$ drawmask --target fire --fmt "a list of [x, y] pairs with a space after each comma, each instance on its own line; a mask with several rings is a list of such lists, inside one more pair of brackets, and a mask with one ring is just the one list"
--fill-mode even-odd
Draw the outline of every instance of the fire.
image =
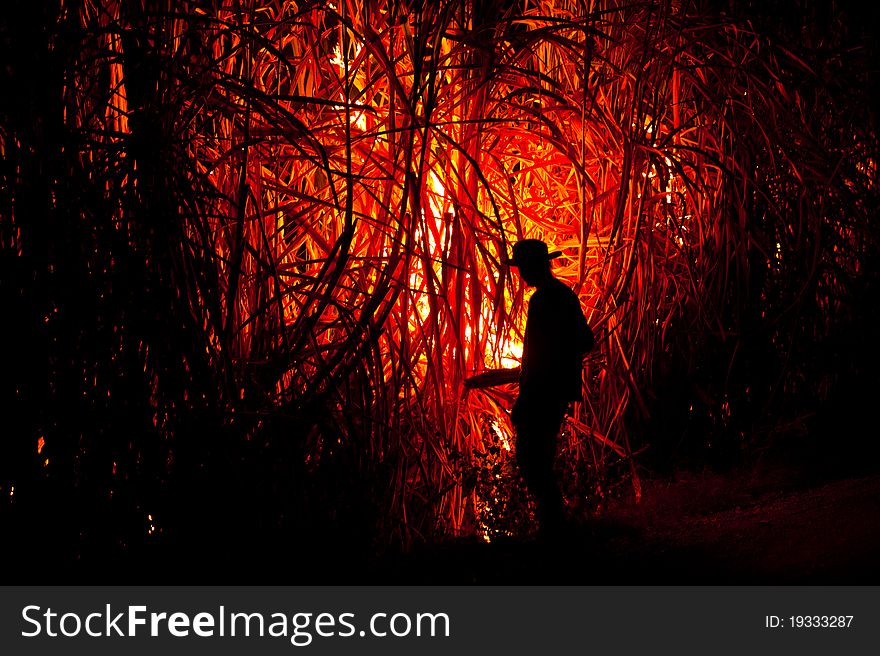
[[523, 344], [521, 340], [508, 338], [503, 343], [502, 355], [500, 359], [501, 368], [514, 368], [521, 365], [523, 350]]

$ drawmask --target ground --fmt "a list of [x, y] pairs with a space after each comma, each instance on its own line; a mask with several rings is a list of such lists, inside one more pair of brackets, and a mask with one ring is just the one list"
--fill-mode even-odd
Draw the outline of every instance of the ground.
[[876, 452], [857, 457], [849, 450], [834, 463], [826, 457], [761, 459], [726, 471], [681, 468], [666, 474], [643, 472], [643, 497], [637, 504], [631, 494], [608, 499], [589, 517], [574, 518], [561, 538], [548, 543], [532, 535], [486, 542], [474, 537], [416, 546], [407, 553], [385, 553], [376, 558], [350, 542], [334, 540], [301, 543], [302, 553], [291, 552], [288, 542], [252, 541], [246, 533], [230, 544], [205, 543], [183, 550], [121, 551], [116, 560], [99, 554], [75, 563], [59, 558], [28, 565], [19, 553], [15, 572], [47, 582], [108, 583], [121, 575], [138, 583], [335, 584], [429, 584], [444, 585], [545, 584], [568, 585], [808, 584], [879, 585], [880, 579], [880, 465]]
[[564, 539], [550, 545], [531, 539], [499, 541], [489, 544], [466, 540], [421, 550], [381, 569], [381, 576], [408, 583], [485, 584], [839, 584], [880, 584], [880, 472], [823, 472], [819, 475], [809, 468], [791, 468], [777, 464], [771, 467], [752, 466], [742, 471], [686, 473], [646, 481], [642, 502], [620, 499], [591, 520], [576, 523]]

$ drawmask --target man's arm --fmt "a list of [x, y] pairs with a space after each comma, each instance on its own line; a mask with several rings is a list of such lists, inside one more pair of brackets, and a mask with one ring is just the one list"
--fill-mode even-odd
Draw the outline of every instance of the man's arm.
[[464, 384], [465, 389], [480, 389], [508, 384], [517, 383], [520, 377], [520, 367], [506, 369], [496, 369], [488, 370], [465, 379]]

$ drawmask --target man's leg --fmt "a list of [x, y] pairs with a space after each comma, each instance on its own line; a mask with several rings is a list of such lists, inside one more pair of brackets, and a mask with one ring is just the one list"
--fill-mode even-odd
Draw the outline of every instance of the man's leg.
[[538, 440], [538, 452], [536, 460], [536, 469], [534, 477], [534, 493], [536, 500], [540, 529], [543, 534], [551, 534], [557, 532], [561, 526], [563, 518], [563, 503], [553, 466], [555, 459], [557, 432], [548, 430]]
[[517, 427], [517, 462], [526, 485], [535, 498], [540, 531], [545, 534], [556, 532], [561, 526], [564, 514], [562, 498], [553, 468], [556, 449], [556, 439], [561, 423], [561, 417], [557, 418], [555, 414], [542, 416], [539, 421], [533, 421]]

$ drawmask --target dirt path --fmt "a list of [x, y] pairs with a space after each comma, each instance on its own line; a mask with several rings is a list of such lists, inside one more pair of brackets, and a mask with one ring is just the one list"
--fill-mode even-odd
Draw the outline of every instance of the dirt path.
[[545, 584], [880, 584], [880, 473], [867, 476], [828, 481], [804, 487], [766, 478], [759, 483], [728, 476], [703, 477], [653, 485], [643, 505], [624, 504], [610, 510], [602, 519], [577, 528], [561, 543], [549, 545], [529, 540], [512, 540], [493, 543], [461, 542], [413, 554], [380, 573], [382, 578], [411, 583]]
[[880, 556], [880, 475], [834, 481], [809, 489], [782, 491], [767, 490], [730, 508], [705, 513], [685, 514], [676, 520], [667, 515], [646, 523], [644, 534], [650, 545], [695, 558], [693, 565], [687, 566], [686, 561], [677, 563], [685, 568], [682, 574], [701, 576], [700, 566], [712, 567], [705, 575], [723, 578], [727, 581], [790, 583], [865, 583], [878, 580]]

